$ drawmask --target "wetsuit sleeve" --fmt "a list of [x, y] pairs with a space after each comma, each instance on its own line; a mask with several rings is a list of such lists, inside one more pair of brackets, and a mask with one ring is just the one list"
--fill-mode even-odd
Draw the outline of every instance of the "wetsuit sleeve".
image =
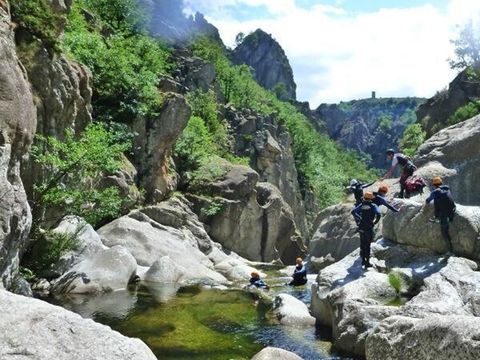
[[380, 221], [381, 217], [381, 212], [379, 208], [379, 207], [374, 204], [375, 218], [374, 224], [376, 224]]
[[357, 224], [358, 225], [361, 220], [361, 213], [360, 215], [361, 209], [361, 204], [357, 206], [351, 211], [351, 213], [355, 220]]
[[396, 208], [387, 201], [386, 199], [382, 198], [380, 199], [382, 200], [380, 200], [382, 204], [383, 205], [389, 209], [390, 210], [394, 212], [399, 212], [399, 209]]
[[426, 200], [426, 204], [428, 204], [435, 199], [436, 191], [434, 191], [436, 190], [432, 191], [428, 198]]

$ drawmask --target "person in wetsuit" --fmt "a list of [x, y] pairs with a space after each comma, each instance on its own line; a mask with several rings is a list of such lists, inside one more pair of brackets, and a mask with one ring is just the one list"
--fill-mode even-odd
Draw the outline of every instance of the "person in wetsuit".
[[388, 208], [390, 210], [394, 212], [399, 212], [399, 209], [396, 208], [392, 205], [390, 203], [387, 199], [386, 196], [389, 190], [387, 185], [380, 185], [377, 192], [373, 192], [374, 197], [373, 202], [375, 204], [379, 207], [384, 206]]
[[296, 262], [296, 266], [293, 274], [292, 275], [293, 279], [289, 284], [289, 285], [294, 286], [298, 286], [305, 285], [307, 282], [307, 271], [302, 259], [297, 257]]
[[251, 275], [251, 277], [249, 281], [250, 284], [248, 285], [252, 286], [256, 287], [256, 288], [268, 290], [269, 288], [269, 286], [260, 278], [260, 274], [257, 272], [252, 272]]
[[[413, 175], [413, 174], [416, 169], [416, 167], [410, 159], [410, 158], [405, 155], [401, 153], [396, 153], [393, 149], [389, 149], [386, 151], [387, 159], [392, 161], [390, 169], [388, 170], [383, 179], [389, 178], [393, 175], [396, 168], [399, 165], [402, 169], [400, 179], [400, 198], [403, 198], [405, 195], [405, 185], [406, 181], [409, 177]], [[408, 192], [406, 195], [409, 196]]]
[[352, 192], [353, 192], [355, 199], [355, 206], [357, 206], [362, 203], [363, 197], [364, 189], [374, 184], [376, 182], [370, 182], [372, 183], [365, 184], [355, 179], [352, 179], [349, 186], [346, 188], [348, 189]]

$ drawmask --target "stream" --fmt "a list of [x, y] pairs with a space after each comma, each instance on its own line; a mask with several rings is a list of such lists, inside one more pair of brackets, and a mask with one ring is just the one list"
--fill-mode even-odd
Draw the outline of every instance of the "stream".
[[[59, 298], [50, 298], [46, 300], [113, 328], [126, 336], [140, 338], [148, 345], [159, 359], [212, 360], [249, 359], [266, 346], [273, 346], [294, 352], [305, 360], [324, 359], [346, 360], [351, 358], [337, 356], [331, 351], [330, 330], [316, 327], [294, 328], [279, 325], [269, 319], [268, 309], [256, 300], [252, 294], [239, 288], [213, 288], [194, 286], [178, 288], [169, 285], [147, 286], [140, 284], [124, 290], [93, 296], [75, 296], [71, 295]], [[306, 286], [295, 288], [284, 285], [290, 279], [276, 270], [268, 270], [266, 280], [271, 287], [269, 295], [273, 296], [280, 293], [289, 293], [309, 305], [311, 297], [311, 279]]]

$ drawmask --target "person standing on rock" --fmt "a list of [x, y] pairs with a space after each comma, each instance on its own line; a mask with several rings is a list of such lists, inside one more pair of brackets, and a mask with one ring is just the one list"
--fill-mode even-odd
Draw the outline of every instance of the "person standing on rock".
[[374, 198], [373, 203], [377, 205], [378, 207], [383, 206], [387, 207], [390, 210], [396, 213], [400, 210], [394, 207], [394, 206], [390, 204], [386, 197], [386, 196], [389, 190], [387, 185], [381, 185], [378, 189], [378, 191], [373, 193], [374, 194]]
[[250, 282], [249, 286], [253, 286], [257, 288], [268, 290], [269, 288], [269, 286], [260, 278], [260, 274], [257, 272], [252, 272], [251, 275]]
[[362, 183], [356, 179], [352, 179], [349, 186], [346, 188], [353, 192], [355, 199], [355, 206], [357, 206], [362, 203], [363, 199], [364, 191], [364, 189], [374, 184], [375, 182], [374, 180], [373, 182], [366, 184]]
[[443, 185], [443, 181], [441, 177], [434, 177], [432, 182], [434, 189], [426, 200], [426, 204], [429, 204], [432, 200], [434, 203], [434, 210], [435, 218], [430, 220], [435, 221], [437, 218], [440, 222], [442, 237], [447, 241], [449, 248], [449, 252], [453, 252], [452, 241], [449, 231], [449, 222], [453, 221], [456, 210], [456, 206], [448, 185]]
[[287, 285], [294, 286], [298, 286], [305, 285], [307, 282], [307, 271], [302, 259], [297, 257], [296, 262], [296, 266], [293, 275], [292, 274], [293, 280]]
[[381, 213], [377, 205], [373, 203], [374, 195], [372, 192], [365, 192], [363, 202], [352, 210], [352, 214], [354, 217], [357, 224], [360, 235], [360, 254], [362, 261], [362, 265], [367, 269], [372, 266], [370, 263], [370, 247], [374, 237], [374, 226], [380, 221]]
[[409, 157], [401, 153], [396, 153], [393, 149], [389, 149], [386, 151], [387, 159], [390, 161], [392, 161], [391, 166], [383, 178], [386, 179], [392, 177], [397, 166], [400, 166], [402, 169], [400, 179], [400, 198], [403, 198], [405, 195], [405, 183], [408, 178], [413, 175], [414, 171], [416, 170], [416, 166], [413, 163]]

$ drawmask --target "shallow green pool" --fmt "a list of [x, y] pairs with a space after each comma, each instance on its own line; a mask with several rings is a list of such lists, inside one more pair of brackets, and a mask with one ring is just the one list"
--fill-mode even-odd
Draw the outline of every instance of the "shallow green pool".
[[[249, 359], [256, 353], [266, 346], [276, 346], [295, 352], [306, 360], [313, 359], [346, 359], [330, 354], [331, 345], [324, 337], [330, 332], [312, 328], [294, 329], [277, 325], [268, 320], [265, 306], [258, 306], [258, 302], [250, 293], [240, 290], [225, 290], [190, 287], [178, 289], [162, 286], [148, 288], [141, 286], [125, 291], [120, 291], [95, 297], [71, 297], [53, 300], [57, 303], [84, 316], [108, 325], [125, 335], [142, 339], [152, 350], [159, 359], [220, 360], [237, 359]], [[309, 286], [289, 291], [305, 301], [309, 301]], [[289, 289], [274, 288], [273, 292], [285, 292]]]

